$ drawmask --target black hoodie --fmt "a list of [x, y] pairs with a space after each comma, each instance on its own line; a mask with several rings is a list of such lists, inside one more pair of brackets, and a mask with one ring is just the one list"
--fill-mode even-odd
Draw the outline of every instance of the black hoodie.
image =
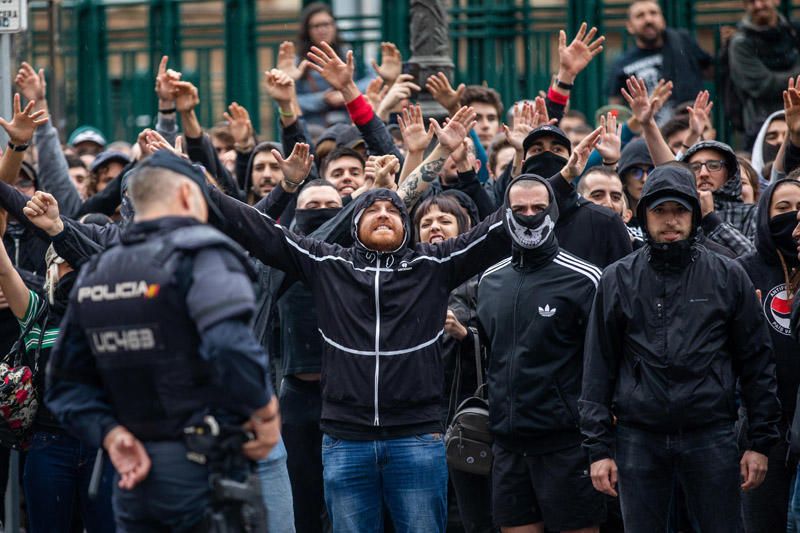
[[[482, 276], [478, 288], [478, 317], [489, 351], [488, 383], [491, 430], [501, 447], [522, 453], [545, 453], [579, 445], [581, 438], [578, 422], [577, 400], [580, 392], [585, 328], [601, 271], [592, 265], [560, 249], [553, 229], [559, 217], [555, 196], [547, 181], [539, 176], [523, 174], [513, 181], [534, 180], [548, 187], [550, 207], [538, 217], [543, 219], [538, 229], [520, 229], [521, 239], [512, 238], [512, 256], [489, 268]], [[514, 226], [514, 216], [507, 213], [506, 224]]]
[[[775, 353], [778, 389], [778, 393], [782, 406], [784, 427], [790, 423], [795, 411], [795, 400], [800, 380], [800, 344], [791, 337], [792, 333], [790, 321], [792, 298], [787, 288], [787, 279], [774, 241], [771, 234], [769, 213], [773, 194], [777, 185], [785, 181], [792, 181], [792, 184], [782, 186], [797, 186], [795, 180], [780, 180], [767, 188], [761, 195], [758, 206], [757, 223], [757, 231], [755, 241], [757, 252], [738, 259], [756, 288], [761, 291], [761, 308], [769, 328]], [[791, 256], [782, 255], [789, 274], [800, 266], [796, 253]]]
[[[732, 424], [737, 420], [736, 389], [739, 381], [743, 402], [749, 413], [751, 449], [766, 455], [779, 437], [777, 424], [780, 417], [772, 342], [751, 282], [739, 263], [708, 250], [694, 238], [669, 244], [656, 244], [648, 237], [647, 245], [605, 269], [595, 296], [586, 336], [582, 395], [579, 404], [584, 444], [593, 461], [609, 457], [614, 440], [614, 416], [619, 424], [659, 433], [674, 433], [724, 423]], [[666, 195], [683, 197], [692, 207], [695, 236], [700, 217], [700, 205], [692, 173], [684, 167], [672, 163], [656, 168], [646, 182], [638, 211], [647, 235], [645, 208], [655, 198]]]
[[[450, 291], [508, 254], [509, 239], [502, 223], [503, 210], [498, 210], [470, 231], [438, 244], [410, 244], [411, 228], [405, 205], [394, 192], [379, 188], [360, 195], [351, 209], [343, 210], [339, 217], [352, 213], [351, 230], [355, 243], [347, 248], [295, 235], [258, 211], [215, 190], [211, 194], [228, 223], [225, 231], [256, 258], [302, 280], [311, 290], [322, 340], [322, 429], [338, 438], [371, 439], [412, 435], [441, 430], [441, 398], [444, 380], [440, 338], [442, 334]], [[391, 201], [401, 213], [406, 237], [402, 245], [392, 252], [377, 252], [366, 247], [357, 240], [357, 225], [365, 209], [377, 200]]]

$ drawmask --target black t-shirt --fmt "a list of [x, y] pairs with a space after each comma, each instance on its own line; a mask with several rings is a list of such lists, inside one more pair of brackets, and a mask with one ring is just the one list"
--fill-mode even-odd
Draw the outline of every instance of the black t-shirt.
[[662, 77], [663, 57], [662, 48], [652, 49], [642, 49], [635, 46], [616, 60], [612, 68], [608, 85], [610, 97], [620, 97], [620, 90], [626, 86], [626, 80], [633, 75], [645, 81], [649, 94], [653, 91]]

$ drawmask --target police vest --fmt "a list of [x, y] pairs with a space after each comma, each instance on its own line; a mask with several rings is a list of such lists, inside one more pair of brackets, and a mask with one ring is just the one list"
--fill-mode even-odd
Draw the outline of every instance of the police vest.
[[192, 256], [202, 248], [221, 247], [235, 252], [252, 277], [252, 268], [241, 250], [225, 236], [209, 226], [191, 225], [163, 234], [151, 234], [147, 240], [117, 246], [94, 258], [85, 266], [81, 284], [75, 290], [78, 320], [86, 335], [105, 389], [118, 421], [142, 441], [171, 440], [180, 437], [185, 427], [202, 421], [218, 391], [210, 363], [202, 359], [198, 352], [200, 340], [196, 327], [186, 309], [185, 300], [191, 282]]

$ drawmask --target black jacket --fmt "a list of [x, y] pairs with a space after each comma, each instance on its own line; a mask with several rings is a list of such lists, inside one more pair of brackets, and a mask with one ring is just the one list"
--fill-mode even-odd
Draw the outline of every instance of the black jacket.
[[[750, 416], [750, 437], [752, 449], [766, 454], [778, 438], [777, 423], [780, 417], [772, 343], [752, 284], [743, 269], [736, 262], [709, 251], [692, 239], [678, 243], [682, 248], [653, 243], [649, 237], [646, 246], [606, 268], [599, 284], [586, 335], [582, 397], [579, 404], [584, 443], [593, 461], [610, 456], [614, 435], [612, 416], [616, 416], [618, 423], [654, 432], [669, 433], [737, 420], [736, 385], [738, 378], [744, 403]], [[699, 220], [700, 207], [691, 171], [672, 165], [657, 168], [648, 178], [640, 205], [640, 220], [644, 220], [645, 207], [653, 197], [666, 194], [684, 196], [693, 206], [695, 228]], [[679, 255], [670, 254], [676, 249], [684, 251]]]
[[[481, 278], [478, 289], [478, 315], [489, 353], [488, 383], [491, 430], [501, 447], [519, 452], [544, 453], [580, 445], [577, 402], [580, 391], [585, 329], [601, 270], [560, 249], [553, 235], [545, 243], [534, 249], [526, 249], [514, 243], [512, 256], [489, 268]], [[555, 198], [550, 190], [552, 205]]]
[[[419, 244], [413, 247], [408, 244], [411, 230], [405, 206], [393, 192], [381, 189], [368, 192], [358, 198], [353, 208], [344, 210], [339, 216], [352, 212], [352, 230], [355, 244], [348, 248], [297, 236], [254, 209], [214, 190], [211, 195], [228, 223], [227, 232], [255, 257], [267, 264], [297, 277], [312, 290], [322, 340], [322, 428], [335, 436], [371, 439], [441, 430], [441, 402], [443, 375], [440, 344], [450, 291], [508, 254], [509, 241], [501, 220], [503, 213], [500, 209], [469, 232], [437, 245]], [[378, 200], [390, 200], [401, 211], [405, 223], [406, 241], [393, 253], [377, 253], [364, 247], [355, 237], [357, 222], [365, 208]]]
[[[770, 333], [775, 355], [779, 399], [781, 400], [784, 424], [788, 425], [794, 415], [796, 394], [800, 383], [800, 344], [791, 337], [790, 316], [791, 299], [787, 291], [787, 282], [779, 256], [769, 228], [769, 214], [771, 201], [775, 187], [774, 183], [765, 190], [759, 200], [757, 228], [755, 242], [758, 252], [738, 259], [750, 278], [755, 288], [761, 291], [762, 311]], [[783, 257], [789, 270], [800, 267], [800, 263], [796, 254]]]

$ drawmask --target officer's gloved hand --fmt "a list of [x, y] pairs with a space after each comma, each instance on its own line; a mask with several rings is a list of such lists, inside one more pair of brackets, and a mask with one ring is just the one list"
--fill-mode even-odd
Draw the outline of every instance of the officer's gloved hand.
[[129, 491], [146, 478], [151, 467], [151, 461], [142, 443], [123, 426], [116, 426], [105, 435], [103, 446], [107, 452], [112, 463], [120, 476], [119, 487]]
[[277, 399], [274, 395], [269, 403], [255, 412], [244, 426], [246, 430], [254, 432], [256, 439], [246, 442], [243, 446], [243, 453], [250, 459], [254, 461], [265, 459], [269, 454], [273, 447], [279, 442], [280, 436], [280, 418]]

